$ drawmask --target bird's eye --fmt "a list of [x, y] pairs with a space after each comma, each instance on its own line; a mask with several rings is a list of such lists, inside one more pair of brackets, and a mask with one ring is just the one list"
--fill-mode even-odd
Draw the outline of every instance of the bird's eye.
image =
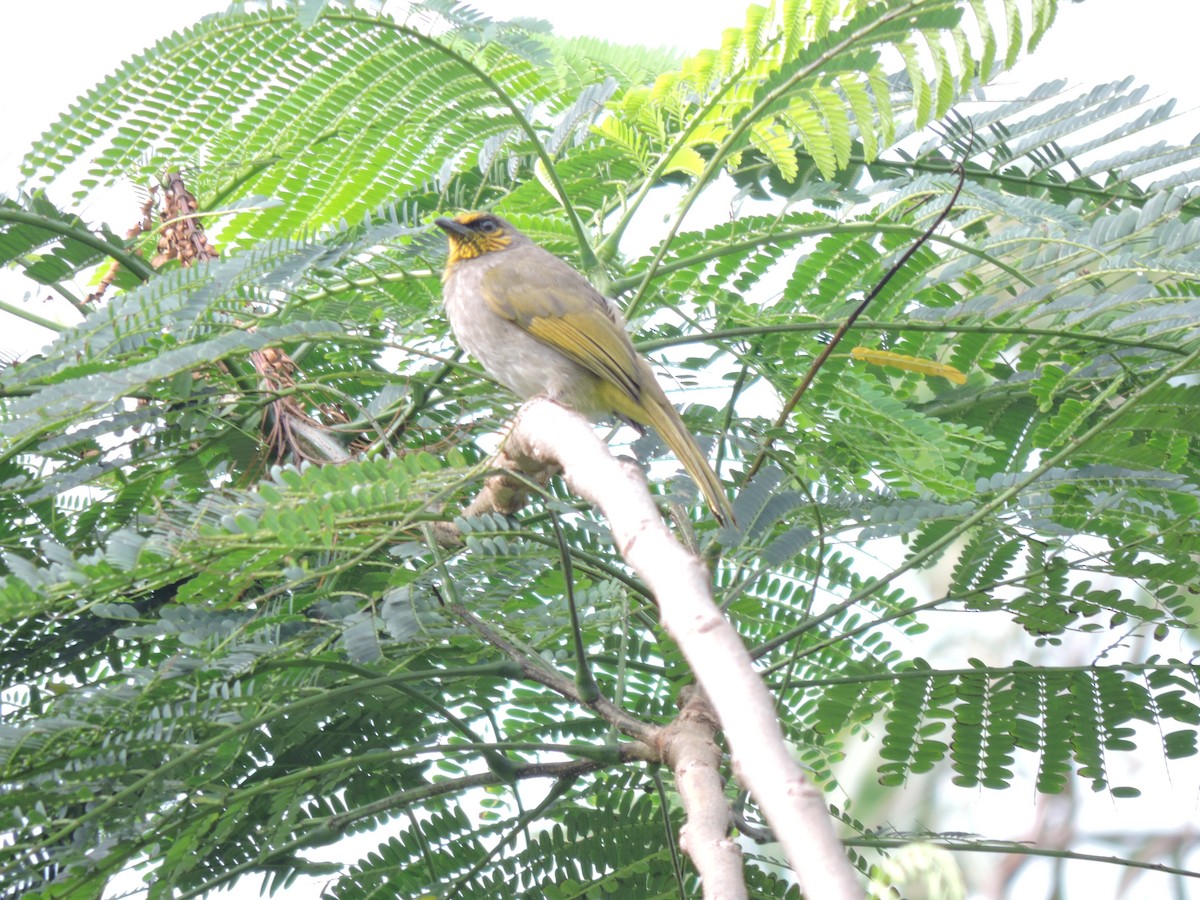
[[483, 233], [488, 234], [495, 232], [499, 227], [495, 221], [489, 219], [485, 219], [479, 223], [478, 230]]

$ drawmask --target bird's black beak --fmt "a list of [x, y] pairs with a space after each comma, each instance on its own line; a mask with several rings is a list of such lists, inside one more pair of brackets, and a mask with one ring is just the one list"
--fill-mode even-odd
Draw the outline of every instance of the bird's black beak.
[[450, 218], [440, 217], [435, 220], [434, 224], [449, 234], [457, 236], [466, 236], [470, 230], [464, 225]]

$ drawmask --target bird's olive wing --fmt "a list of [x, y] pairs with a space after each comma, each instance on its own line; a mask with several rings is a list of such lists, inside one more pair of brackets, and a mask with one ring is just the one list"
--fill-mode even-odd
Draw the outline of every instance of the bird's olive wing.
[[641, 393], [637, 355], [625, 331], [612, 316], [607, 302], [582, 276], [564, 265], [562, 276], [531, 278], [529, 268], [498, 266], [488, 271], [482, 281], [481, 289], [484, 299], [495, 313], [515, 323], [541, 342], [553, 348], [605, 381], [615, 385], [636, 401]]

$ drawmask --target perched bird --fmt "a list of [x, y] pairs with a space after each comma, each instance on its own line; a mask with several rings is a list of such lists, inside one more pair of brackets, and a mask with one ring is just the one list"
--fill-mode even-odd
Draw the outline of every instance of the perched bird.
[[443, 295], [449, 321], [460, 344], [499, 382], [525, 400], [542, 394], [590, 418], [614, 414], [638, 428], [653, 426], [700, 487], [717, 521], [725, 525], [734, 523], [732, 508], [720, 482], [645, 361], [633, 347], [618, 309], [571, 266], [536, 244], [503, 219], [490, 213], [468, 212], [451, 219], [439, 217], [435, 223], [449, 236], [449, 255], [443, 278]]

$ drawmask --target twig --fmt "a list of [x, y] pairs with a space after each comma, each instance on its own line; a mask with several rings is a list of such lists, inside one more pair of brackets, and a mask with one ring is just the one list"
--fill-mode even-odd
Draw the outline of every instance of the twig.
[[[965, 182], [965, 169], [961, 162], [957, 167], [958, 181], [950, 199], [934, 221], [888, 270], [840, 326], [810, 366], [793, 394], [785, 404], [773, 426], [775, 432], [783, 427], [817, 374], [843, 338], [874, 299], [907, 262], [933, 235], [936, 230], [953, 210]], [[756, 474], [765, 460], [775, 438], [770, 435], [742, 479], [747, 482]], [[970, 153], [969, 147], [966, 156]]]
[[639, 752], [646, 761], [658, 761], [659, 755], [655, 749], [660, 731], [659, 726], [643, 722], [600, 695], [589, 701], [581, 696], [574, 680], [547, 665], [536, 652], [523, 650], [516, 643], [485, 622], [460, 603], [451, 603], [446, 607], [490, 643], [519, 665], [525, 678], [538, 683], [589, 708], [624, 734], [645, 745]]
[[570, 552], [557, 514], [551, 510], [550, 519], [559, 548], [566, 595], [572, 626], [572, 634], [576, 659], [576, 685], [581, 698], [587, 703], [600, 697], [600, 691], [588, 661], [582, 635], [575, 596], [573, 568]]

